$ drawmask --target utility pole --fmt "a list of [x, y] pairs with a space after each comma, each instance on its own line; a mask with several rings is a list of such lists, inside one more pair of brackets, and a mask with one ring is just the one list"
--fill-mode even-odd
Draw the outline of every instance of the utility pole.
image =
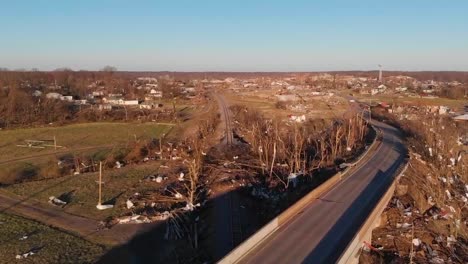
[[98, 205], [95, 207], [99, 210], [103, 210], [107, 209], [112, 208], [115, 206], [111, 204], [102, 205], [102, 169], [102, 162], [100, 162], [99, 167], [99, 183], [98, 181], [99, 187], [99, 192]]
[[102, 205], [101, 204], [102, 186], [102, 163], [100, 160], [99, 169], [99, 191], [98, 206]]

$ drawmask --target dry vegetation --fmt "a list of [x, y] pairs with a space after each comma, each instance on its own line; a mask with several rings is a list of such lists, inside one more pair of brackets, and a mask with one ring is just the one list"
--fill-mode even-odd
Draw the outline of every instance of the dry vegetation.
[[390, 262], [399, 263], [465, 263], [468, 258], [468, 232], [467, 228], [468, 214], [468, 156], [466, 156], [466, 145], [462, 142], [468, 131], [465, 123], [454, 123], [451, 119], [447, 118], [424, 115], [417, 121], [396, 121], [389, 114], [383, 117], [402, 127], [405, 132], [409, 135], [408, 142], [411, 152], [411, 159], [407, 170], [400, 180], [393, 200], [383, 215], [383, 226], [374, 230], [372, 245], [374, 246], [371, 254], [364, 254], [361, 258], [362, 263]]

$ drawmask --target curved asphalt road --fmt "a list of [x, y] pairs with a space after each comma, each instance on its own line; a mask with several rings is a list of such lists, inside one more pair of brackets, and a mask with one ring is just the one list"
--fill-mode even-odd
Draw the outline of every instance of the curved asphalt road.
[[359, 168], [316, 201], [307, 206], [302, 212], [280, 228], [245, 256], [239, 263], [332, 263], [336, 262], [353, 237], [391, 183], [399, 166], [405, 161], [406, 149], [402, 142], [399, 131], [395, 128], [380, 122], [372, 121], [373, 125], [381, 130], [383, 134], [382, 142], [378, 147], [373, 156], [362, 164]]

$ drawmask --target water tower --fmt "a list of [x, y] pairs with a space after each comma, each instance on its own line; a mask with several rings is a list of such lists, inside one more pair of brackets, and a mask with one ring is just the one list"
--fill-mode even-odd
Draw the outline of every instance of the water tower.
[[378, 80], [381, 84], [382, 82], [382, 65], [379, 64], [378, 66], [379, 68], [379, 75]]

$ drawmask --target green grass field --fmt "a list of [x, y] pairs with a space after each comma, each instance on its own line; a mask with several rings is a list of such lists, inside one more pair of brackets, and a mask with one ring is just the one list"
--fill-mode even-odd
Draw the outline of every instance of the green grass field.
[[136, 192], [145, 192], [143, 191], [159, 188], [160, 184], [154, 182], [140, 181], [146, 176], [157, 173], [161, 162], [151, 162], [151, 163], [134, 166], [125, 167], [121, 169], [115, 169], [103, 172], [103, 202], [110, 200], [115, 198], [115, 207], [111, 209], [100, 211], [96, 209], [98, 198], [98, 173], [89, 173], [78, 175], [72, 175], [59, 178], [15, 184], [2, 188], [3, 191], [10, 192], [20, 196], [24, 198], [28, 197], [47, 204], [49, 196], [53, 196], [58, 197], [63, 194], [73, 191], [71, 202], [62, 209], [66, 212], [98, 220], [103, 220], [107, 217], [121, 214], [123, 212], [128, 211], [125, 206], [125, 201]]
[[[43, 149], [20, 147], [16, 146], [25, 144], [25, 140], [53, 140], [55, 136], [58, 145], [64, 147], [57, 150], [64, 151], [85, 148], [89, 148], [108, 145], [120, 145], [125, 144], [131, 140], [158, 138], [170, 132], [173, 126], [172, 124], [144, 123], [85, 123], [83, 124], [76, 124], [58, 127], [48, 127], [8, 130], [0, 131], [0, 161], [7, 160], [24, 156], [35, 155], [54, 152], [54, 147], [47, 147]], [[53, 145], [53, 141], [47, 143]]]
[[[42, 263], [46, 264], [59, 263], [94, 263], [104, 252], [105, 248], [70, 234], [57, 230], [36, 222], [8, 214], [0, 213], [0, 263]], [[36, 247], [42, 248], [36, 254], [24, 259], [16, 259], [16, 255], [25, 253]], [[19, 239], [29, 233], [28, 239], [23, 240]]]

